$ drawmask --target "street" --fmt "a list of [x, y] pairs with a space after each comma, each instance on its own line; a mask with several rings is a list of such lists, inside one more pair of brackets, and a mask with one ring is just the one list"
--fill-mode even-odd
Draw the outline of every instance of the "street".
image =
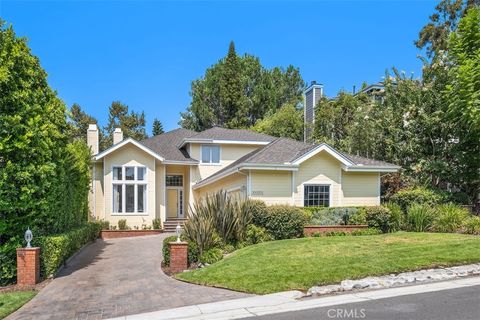
[[379, 320], [480, 320], [480, 286], [469, 287], [425, 293], [401, 296], [392, 298], [374, 300], [367, 302], [360, 302], [291, 312], [281, 313], [249, 318], [253, 320], [294, 320], [353, 319]]

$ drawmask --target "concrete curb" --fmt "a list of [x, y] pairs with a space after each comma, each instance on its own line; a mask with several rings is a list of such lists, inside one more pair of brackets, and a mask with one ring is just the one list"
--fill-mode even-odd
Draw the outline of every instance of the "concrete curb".
[[418, 285], [375, 290], [299, 300], [304, 295], [299, 291], [289, 291], [266, 295], [231, 300], [190, 306], [115, 318], [110, 320], [154, 320], [158, 319], [167, 320], [201, 320], [212, 319], [216, 320], [227, 319], [236, 319], [301, 310], [374, 300], [387, 298], [446, 290], [480, 285], [480, 277], [472, 277], [455, 280], [429, 283]]

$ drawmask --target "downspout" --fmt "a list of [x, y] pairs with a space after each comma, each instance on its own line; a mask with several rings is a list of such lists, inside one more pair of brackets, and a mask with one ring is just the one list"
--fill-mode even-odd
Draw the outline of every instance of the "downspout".
[[248, 174], [245, 173], [240, 171], [240, 167], [239, 169], [238, 167], [236, 172], [243, 175], [247, 177], [247, 187], [246, 185], [247, 191], [247, 198], [251, 197], [250, 196], [250, 171], [249, 169]]

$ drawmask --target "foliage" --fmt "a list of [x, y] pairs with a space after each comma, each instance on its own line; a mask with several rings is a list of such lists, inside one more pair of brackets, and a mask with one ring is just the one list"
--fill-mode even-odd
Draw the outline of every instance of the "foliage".
[[223, 257], [223, 250], [220, 248], [212, 248], [202, 253], [202, 254], [199, 259], [200, 262], [204, 264], [212, 264], [216, 262], [221, 260]]
[[102, 140], [100, 142], [100, 149], [104, 150], [113, 144], [113, 133], [116, 127], [122, 129], [124, 139], [125, 139], [130, 137], [138, 141], [144, 140], [148, 137], [146, 132], [145, 125], [146, 125], [144, 112], [139, 113], [132, 111], [129, 114], [129, 107], [119, 101], [113, 101], [109, 108], [109, 117], [107, 126], [103, 128], [104, 132]]
[[460, 231], [465, 220], [469, 217], [469, 213], [467, 210], [460, 207], [454, 204], [446, 204], [435, 207], [435, 217], [433, 223], [433, 230], [440, 232], [448, 232], [450, 233]]
[[480, 217], [476, 216], [470, 216], [470, 217], [466, 219], [463, 223], [463, 231], [468, 234], [471, 234], [480, 235]]
[[258, 226], [262, 226], [265, 225], [267, 217], [267, 206], [264, 201], [258, 200], [249, 200], [250, 204], [250, 210], [252, 218], [252, 223]]
[[348, 224], [353, 225], [363, 225], [367, 224], [366, 217], [366, 212], [365, 208], [361, 208], [355, 213], [350, 215], [349, 217]]
[[264, 118], [256, 122], [256, 124], [251, 128], [255, 131], [277, 137], [284, 137], [300, 141], [303, 140], [303, 111], [299, 109], [293, 104], [288, 104], [283, 106], [273, 114], [266, 114]]
[[312, 212], [311, 218], [308, 224], [315, 225], [345, 225], [350, 223], [350, 217], [356, 214], [362, 208], [350, 207], [333, 207], [329, 208], [321, 207], [305, 207], [304, 210]]
[[405, 223], [406, 215], [398, 204], [394, 203], [387, 203], [383, 205], [390, 211], [390, 230], [391, 232], [395, 231], [402, 230], [405, 228]]
[[274, 240], [273, 236], [268, 232], [265, 228], [257, 226], [253, 224], [249, 224], [247, 228], [245, 239], [245, 244], [247, 245], [251, 245], [255, 244]]
[[107, 220], [98, 220], [97, 223], [99, 223], [101, 227], [101, 230], [110, 230], [110, 222]]
[[12, 291], [8, 292], [0, 293], [0, 319], [3, 319], [18, 309], [23, 305], [32, 299], [37, 293], [37, 291]]
[[365, 212], [366, 222], [370, 228], [375, 228], [381, 230], [384, 234], [389, 232], [394, 231], [394, 224], [397, 223], [393, 221], [392, 213], [388, 208], [381, 206], [374, 206], [372, 207], [366, 207]]
[[231, 128], [249, 128], [268, 113], [272, 114], [282, 106], [289, 103], [295, 105], [302, 101], [304, 83], [298, 70], [292, 66], [288, 66], [286, 70], [276, 67], [270, 70], [263, 67], [258, 58], [247, 54], [241, 57], [236, 54], [233, 42], [229, 46], [228, 55], [206, 70], [203, 77], [192, 82], [191, 87], [191, 94], [192, 100], [186, 112], [182, 113], [180, 123], [182, 127], [197, 131], [201, 131], [212, 127], [216, 125]]
[[308, 215], [301, 209], [297, 207], [285, 205], [275, 205], [268, 207], [262, 219], [259, 219], [254, 222], [257, 226], [265, 228], [276, 240], [295, 238], [303, 236], [303, 229], [308, 221]]
[[[98, 122], [95, 118], [83, 111], [79, 104], [74, 103], [69, 111], [68, 115], [69, 121], [68, 126], [69, 124], [69, 136], [74, 140], [78, 139], [87, 142], [87, 131], [90, 124], [98, 124]], [[100, 130], [99, 135], [101, 141], [102, 137], [102, 133]]]
[[127, 224], [127, 220], [125, 219], [119, 219], [118, 222], [118, 230], [130, 230], [130, 228]]
[[354, 279], [445, 266], [480, 262], [480, 237], [462, 234], [397, 232], [388, 234], [354, 237], [310, 237], [299, 239], [266, 242], [260, 245], [249, 246], [239, 250], [207, 268], [178, 274], [177, 278], [199, 284], [227, 288], [240, 291], [261, 294], [291, 290], [307, 290], [311, 287], [339, 283], [345, 279]]
[[401, 172], [394, 173], [389, 173], [381, 175], [381, 193], [383, 202], [388, 202], [392, 196], [401, 190], [405, 189], [409, 189], [414, 187], [414, 182], [411, 177], [406, 175]]
[[159, 119], [155, 118], [153, 122], [152, 131], [152, 135], [155, 136], [159, 135], [163, 133], [164, 133], [163, 125], [162, 124]]
[[365, 236], [378, 235], [382, 233], [382, 231], [378, 229], [374, 228], [366, 228], [368, 229], [353, 230], [352, 232], [340, 231], [333, 231], [327, 232], [326, 231], [325, 236], [329, 237], [334, 236]]
[[415, 203], [407, 209], [407, 217], [406, 221], [407, 225], [407, 229], [411, 231], [420, 232], [428, 231], [433, 223], [434, 218], [434, 214], [432, 210], [428, 204], [421, 204]]
[[16, 248], [22, 247], [22, 241], [17, 237], [11, 237], [7, 242], [0, 246], [0, 286], [4, 286], [9, 284], [15, 281], [16, 275]]
[[[182, 242], [183, 241], [187, 241], [188, 245], [187, 254], [188, 265], [190, 265], [199, 261], [199, 252], [198, 247], [195, 242], [191, 241], [189, 241], [183, 234], [181, 237]], [[170, 242], [174, 242], [177, 240], [177, 236], [169, 236], [163, 240], [162, 252], [163, 258], [163, 263], [167, 266], [171, 265], [170, 264], [170, 248], [169, 244]]]
[[157, 230], [161, 229], [161, 220], [157, 218], [155, 219], [153, 219], [152, 222], [153, 229]]
[[41, 237], [34, 241], [37, 246], [41, 247], [41, 274], [45, 277], [47, 277], [54, 274], [58, 269], [70, 256], [76, 252], [86, 244], [98, 238], [102, 225], [97, 222], [89, 222], [83, 226], [61, 234]]
[[448, 195], [442, 192], [435, 191], [430, 189], [419, 187], [414, 188], [401, 190], [395, 194], [390, 198], [390, 202], [398, 204], [405, 213], [408, 207], [416, 203], [419, 204], [424, 204], [430, 206], [434, 206], [438, 204], [444, 203], [448, 201]]

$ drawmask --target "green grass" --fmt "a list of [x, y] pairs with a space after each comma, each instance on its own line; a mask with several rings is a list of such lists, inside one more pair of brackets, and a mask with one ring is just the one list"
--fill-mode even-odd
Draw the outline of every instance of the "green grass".
[[369, 236], [304, 238], [269, 242], [247, 247], [237, 251], [219, 262], [205, 268], [176, 275], [179, 279], [200, 284], [227, 288], [240, 291], [262, 294], [295, 289], [305, 290], [313, 286], [337, 283], [345, 279], [356, 279], [368, 276], [387, 274], [433, 267], [466, 264], [480, 261], [480, 237], [460, 234], [420, 233], [401, 233]]
[[38, 293], [35, 291], [14, 291], [6, 293], [0, 293], [0, 319], [4, 318], [18, 309], [34, 297]]

